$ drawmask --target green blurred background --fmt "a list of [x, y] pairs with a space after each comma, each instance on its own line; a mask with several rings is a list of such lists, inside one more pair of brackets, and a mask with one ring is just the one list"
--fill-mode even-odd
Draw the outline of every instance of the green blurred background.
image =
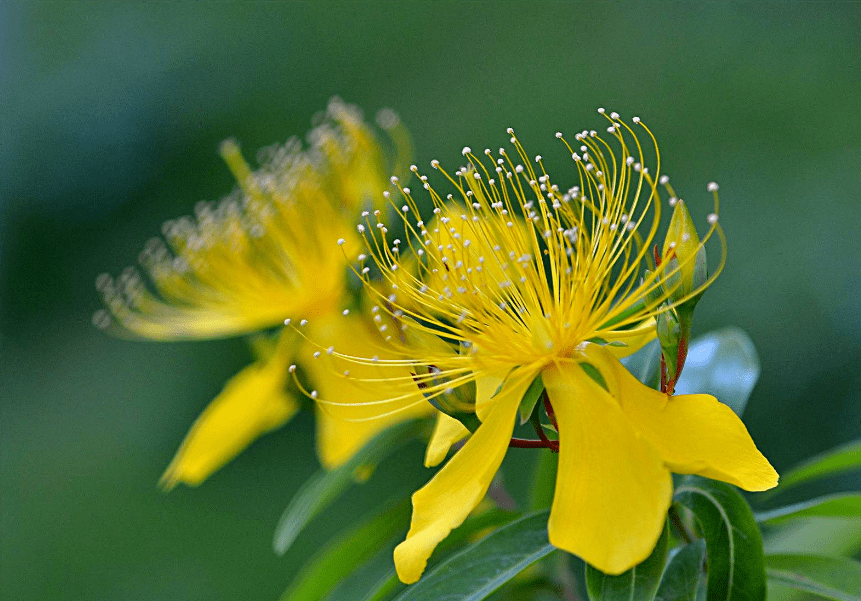
[[[162, 494], [154, 485], [192, 420], [250, 356], [242, 341], [162, 344], [116, 340], [91, 327], [91, 313], [101, 305], [93, 283], [99, 272], [121, 272], [166, 219], [189, 213], [197, 200], [219, 198], [234, 185], [216, 152], [219, 141], [234, 135], [248, 151], [303, 133], [334, 93], [374, 114], [381, 107], [395, 108], [414, 135], [420, 166], [435, 158], [457, 165], [462, 145], [498, 147], [512, 125], [532, 153], [540, 152], [561, 167], [566, 158], [552, 134], [599, 126], [598, 106], [641, 117], [658, 133], [667, 172], [702, 224], [711, 204], [706, 182], [721, 183], [722, 221], [729, 239], [729, 267], [699, 305], [697, 331], [737, 324], [751, 334], [761, 354], [764, 371], [745, 418], [759, 446], [780, 471], [811, 454], [858, 436], [861, 403], [861, 257], [857, 219], [861, 179], [861, 3], [642, 3], [436, 2], [202, 3], [24, 2], [0, 4], [2, 277], [2, 405], [0, 449], [0, 592], [4, 599], [275, 599], [322, 536], [341, 528], [347, 515], [380, 502], [364, 488], [355, 489], [303, 534], [285, 558], [269, 550], [274, 523], [296, 487], [316, 468], [308, 415], [264, 438], [200, 488]], [[413, 446], [379, 470], [408, 485], [428, 477]]]

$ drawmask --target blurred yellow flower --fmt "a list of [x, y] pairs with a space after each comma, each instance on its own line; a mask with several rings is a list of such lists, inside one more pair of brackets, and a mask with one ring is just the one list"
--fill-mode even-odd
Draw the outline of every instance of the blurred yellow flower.
[[[441, 406], [463, 407], [464, 390], [474, 387], [474, 411], [481, 423], [460, 450], [413, 498], [412, 526], [393, 556], [400, 579], [409, 584], [419, 579], [433, 550], [481, 501], [508, 448], [523, 395], [539, 375], [545, 388], [548, 412], [558, 426], [559, 469], [549, 524], [550, 542], [610, 574], [620, 574], [646, 558], [659, 538], [672, 497], [671, 472], [701, 474], [756, 491], [776, 486], [777, 474], [755, 446], [742, 423], [729, 408], [708, 395], [670, 396], [642, 385], [617, 360], [655, 336], [655, 316], [691, 299], [708, 287], [723, 267], [725, 243], [717, 218], [718, 198], [704, 238], [683, 237], [674, 262], [651, 263], [650, 250], [659, 227], [662, 203], [660, 190], [669, 180], [659, 175], [660, 157], [652, 132], [636, 117], [630, 127], [614, 113], [607, 115], [608, 137], [589, 130], [576, 134], [577, 149], [557, 134], [572, 160], [577, 185], [562, 191], [546, 172], [540, 155], [531, 161], [511, 129], [513, 152], [484, 150], [485, 160], [464, 147], [465, 164], [451, 175], [432, 161], [456, 189], [464, 204], [454, 209], [419, 175], [434, 204], [434, 219], [425, 223], [409, 188], [401, 188], [405, 203], [397, 209], [407, 235], [390, 241], [383, 216], [369, 217], [357, 227], [365, 238], [367, 257], [358, 268], [386, 316], [378, 322], [399, 332], [389, 340], [392, 359], [334, 347], [321, 363], [339, 366], [329, 374], [334, 381], [349, 364], [375, 369], [410, 369], [411, 376], [393, 379], [369, 378], [368, 385], [400, 384], [414, 378], [427, 398]], [[679, 270], [690, 270], [700, 248], [714, 236], [720, 241], [721, 262], [713, 275], [686, 294], [677, 294]], [[402, 411], [407, 393], [367, 404], [344, 395], [318, 395], [318, 403], [341, 413], [375, 411], [387, 403]], [[456, 420], [440, 418], [427, 457], [428, 465], [442, 461], [451, 443], [469, 434]], [[644, 166], [646, 153], [634, 128], [644, 131], [656, 160], [655, 174]], [[377, 271], [390, 285], [390, 295], [368, 279]], [[414, 345], [413, 338], [436, 336], [441, 344]], [[408, 249], [417, 260], [401, 261], [401, 252]]]
[[[390, 164], [381, 146], [355, 107], [333, 98], [320, 124], [308, 134], [309, 148], [296, 139], [260, 152], [261, 168], [251, 171], [233, 140], [222, 144], [221, 153], [237, 180], [240, 188], [218, 203], [199, 203], [194, 216], [165, 223], [164, 237], [151, 240], [139, 257], [152, 288], [147, 286], [138, 270], [128, 267], [116, 281], [105, 273], [96, 281], [108, 309], [96, 313], [93, 323], [122, 335], [158, 340], [206, 339], [248, 334], [281, 326], [276, 345], [258, 354], [262, 356], [231, 379], [195, 422], [160, 482], [168, 489], [180, 482], [196, 486], [261, 435], [286, 423], [301, 406], [287, 386], [290, 361], [309, 359], [314, 351], [282, 323], [295, 315], [314, 316], [316, 339], [327, 344], [349, 345], [357, 351], [381, 344], [380, 335], [366, 324], [361, 311], [338, 322], [338, 328], [321, 326], [356, 304], [354, 291], [349, 290], [344, 252], [353, 253], [363, 244], [352, 223], [360, 210], [375, 210], [392, 169], [405, 171], [405, 165]], [[358, 426], [335, 420], [318, 410], [318, 455], [326, 468], [338, 467], [379, 430], [392, 422], [433, 410], [424, 403], [398, 415]], [[377, 120], [393, 141], [396, 162], [410, 153], [408, 135], [393, 113], [383, 110]], [[332, 392], [369, 400], [374, 396], [364, 387], [351, 387], [349, 382]], [[393, 389], [375, 388], [375, 394], [390, 395]], [[320, 388], [329, 393], [326, 382]]]

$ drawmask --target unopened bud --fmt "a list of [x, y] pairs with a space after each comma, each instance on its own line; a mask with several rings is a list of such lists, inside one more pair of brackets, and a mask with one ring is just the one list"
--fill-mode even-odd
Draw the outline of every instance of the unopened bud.
[[667, 257], [664, 267], [666, 275], [666, 284], [668, 289], [674, 291], [670, 297], [674, 300], [678, 300], [700, 287], [707, 281], [707, 260], [705, 248], [701, 244], [692, 219], [683, 200], [679, 200], [676, 204], [669, 226], [663, 249], [663, 256]]
[[682, 335], [682, 329], [677, 316], [673, 310], [669, 310], [659, 314], [656, 318], [657, 323], [656, 326], [657, 336], [660, 343], [666, 364], [669, 378], [674, 381], [676, 377], [677, 367], [677, 361], [679, 345]]

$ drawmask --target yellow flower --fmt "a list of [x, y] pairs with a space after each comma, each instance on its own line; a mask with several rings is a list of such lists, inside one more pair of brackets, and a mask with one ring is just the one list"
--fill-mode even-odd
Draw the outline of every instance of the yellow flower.
[[[390, 339], [393, 360], [330, 348], [332, 363], [409, 369], [426, 397], [434, 402], [474, 386], [478, 427], [455, 455], [413, 498], [413, 517], [406, 539], [395, 549], [394, 560], [402, 582], [418, 581], [435, 546], [480, 503], [508, 448], [523, 395], [539, 375], [545, 388], [548, 412], [558, 425], [559, 468], [549, 525], [550, 542], [608, 573], [619, 574], [647, 558], [660, 535], [672, 494], [671, 472], [701, 474], [756, 491], [776, 486], [777, 474], [755, 446], [742, 423], [729, 408], [708, 395], [669, 396], [640, 384], [617, 360], [654, 337], [656, 316], [703, 292], [723, 268], [725, 241], [717, 220], [717, 194], [707, 233], [692, 251], [671, 265], [664, 259], [656, 266], [649, 258], [661, 218], [661, 186], [667, 186], [654, 136], [637, 117], [630, 127], [614, 113], [608, 116], [608, 137], [589, 130], [576, 134], [576, 150], [558, 133], [574, 163], [575, 185], [562, 191], [546, 172], [540, 155], [531, 161], [510, 129], [513, 152], [485, 150], [486, 160], [463, 148], [466, 164], [450, 175], [433, 162], [457, 190], [463, 206], [449, 206], [422, 175], [419, 179], [433, 201], [435, 218], [425, 223], [409, 188], [401, 188], [405, 201], [399, 212], [406, 234], [403, 241], [390, 241], [382, 217], [360, 224], [372, 266], [391, 286], [391, 295], [371, 288], [399, 335]], [[698, 250], [716, 234], [722, 251], [720, 265], [712, 276], [686, 293], [677, 294], [679, 270], [692, 266]], [[453, 442], [469, 434], [460, 423], [440, 417], [426, 460], [429, 465], [440, 462]], [[318, 403], [339, 410], [369, 411], [405, 403], [406, 393], [367, 405], [344, 396], [320, 396]], [[654, 148], [655, 174], [644, 166], [646, 153], [634, 129], [639, 127]], [[437, 336], [442, 346], [412, 344], [411, 338]], [[410, 249], [418, 263], [401, 262], [400, 250]], [[387, 382], [404, 384], [408, 377]], [[368, 385], [384, 383], [376, 377]]]
[[[286, 423], [300, 407], [294, 390], [287, 390], [290, 360], [307, 360], [314, 351], [282, 323], [293, 315], [315, 316], [316, 338], [325, 344], [356, 345], [356, 350], [382, 343], [378, 334], [359, 314], [340, 321], [337, 329], [320, 327], [353, 303], [342, 252], [355, 252], [363, 243], [352, 224], [360, 210], [374, 210], [390, 169], [400, 168], [387, 162], [380, 145], [356, 108], [333, 98], [320, 125], [308, 133], [309, 149], [297, 139], [261, 152], [261, 168], [251, 171], [233, 140], [222, 144], [221, 153], [237, 179], [240, 188], [218, 203], [199, 203], [194, 218], [186, 217], [164, 224], [164, 238], [150, 241], [139, 258], [153, 287], [148, 287], [136, 269], [128, 268], [117, 281], [104, 273], [97, 282], [108, 308], [95, 314], [93, 322], [120, 334], [158, 340], [208, 339], [253, 333], [279, 326], [282, 330], [274, 349], [264, 350], [261, 358], [232, 378], [196, 421], [161, 480], [166, 489], [180, 482], [196, 486], [261, 435]], [[326, 413], [318, 419], [318, 453], [325, 468], [340, 465], [378, 431], [393, 421], [432, 410], [419, 404], [414, 410], [358, 427], [331, 419]], [[408, 151], [409, 139], [395, 116], [387, 110], [378, 119], [401, 155]], [[349, 381], [336, 391], [347, 396], [357, 392]], [[363, 387], [356, 398], [372, 399]], [[377, 394], [391, 394], [391, 388], [379, 387]]]

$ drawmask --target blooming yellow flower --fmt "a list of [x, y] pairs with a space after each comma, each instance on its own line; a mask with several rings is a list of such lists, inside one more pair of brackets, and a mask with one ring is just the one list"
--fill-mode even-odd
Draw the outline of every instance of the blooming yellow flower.
[[[426, 397], [453, 415], [467, 409], [471, 389], [479, 426], [471, 434], [454, 418], [440, 418], [426, 459], [429, 465], [440, 462], [453, 442], [469, 434], [467, 442], [413, 498], [412, 523], [406, 538], [395, 550], [394, 559], [400, 579], [408, 584], [419, 580], [434, 547], [480, 503], [509, 446], [523, 395], [539, 375], [545, 389], [548, 412], [558, 427], [559, 469], [549, 523], [550, 541], [607, 573], [619, 574], [647, 558], [659, 537], [672, 496], [671, 472], [694, 473], [730, 482], [750, 491], [775, 487], [778, 475], [755, 446], [742, 423], [729, 408], [707, 394], [672, 396], [641, 385], [617, 360], [655, 336], [655, 317], [701, 294], [723, 268], [725, 241], [717, 219], [717, 187], [712, 185], [715, 207], [703, 240], [685, 237], [677, 255], [671, 243], [655, 266], [649, 258], [661, 219], [661, 189], [672, 195], [666, 176], [659, 175], [660, 157], [652, 132], [636, 117], [632, 126], [601, 110], [608, 121], [608, 137], [589, 130], [576, 134], [577, 149], [557, 134], [574, 162], [575, 186], [563, 190], [547, 175], [540, 155], [531, 161], [510, 128], [512, 152], [485, 150], [486, 160], [464, 147], [465, 164], [451, 175], [432, 161], [456, 189], [464, 204], [455, 207], [442, 198], [422, 175], [419, 179], [433, 201], [433, 219], [424, 222], [409, 188], [402, 188], [404, 203], [399, 212], [405, 231], [404, 240], [391, 240], [383, 217], [368, 218], [358, 228], [367, 242], [358, 271], [379, 271], [390, 286], [390, 295], [373, 286], [381, 310], [398, 334], [389, 339], [393, 360], [334, 348], [324, 360], [340, 371], [353, 364], [374, 369], [407, 367]], [[715, 235], [721, 246], [721, 263], [713, 275], [686, 293], [678, 294], [680, 273], [689, 274], [700, 250]], [[341, 413], [404, 410], [405, 393], [369, 404], [320, 394], [318, 402]], [[436, 336], [440, 344], [414, 345], [411, 339]], [[655, 173], [644, 166], [647, 153], [654, 153]], [[407, 249], [417, 258], [414, 264], [399, 257]], [[388, 382], [379, 376], [368, 379], [368, 385]], [[644, 149], [640, 137], [651, 141]]]
[[[240, 185], [235, 192], [218, 203], [199, 203], [194, 218], [186, 217], [164, 224], [164, 238], [150, 241], [139, 258], [153, 287], [148, 287], [137, 270], [128, 268], [117, 281], [105, 273], [97, 281], [108, 309], [94, 315], [94, 323], [122, 334], [157, 340], [205, 339], [247, 334], [281, 326], [278, 342], [254, 363], [232, 378], [196, 421], [161, 480], [167, 489], [180, 482], [196, 486], [261, 435], [286, 423], [301, 407], [294, 392], [288, 392], [290, 360], [308, 361], [314, 351], [282, 323], [291, 316], [315, 317], [313, 333], [318, 341], [357, 350], [381, 344], [382, 339], [361, 311], [339, 320], [337, 329], [329, 326], [334, 315], [348, 314], [353, 303], [341, 249], [333, 244], [338, 239], [343, 249], [354, 253], [363, 243], [352, 224], [360, 210], [374, 210], [380, 191], [388, 186], [388, 171], [399, 167], [388, 163], [379, 143], [356, 108], [333, 98], [321, 123], [308, 134], [308, 149], [297, 139], [261, 152], [262, 167], [252, 172], [233, 141], [224, 142], [220, 151]], [[331, 419], [327, 413], [318, 412], [318, 453], [324, 466], [331, 468], [344, 462], [371, 437], [394, 420], [429, 413], [430, 407], [413, 402], [411, 409], [390, 418], [358, 426]], [[408, 150], [409, 139], [395, 116], [387, 110], [378, 118], [401, 156]], [[349, 380], [334, 390], [323, 382], [320, 390], [371, 400], [365, 387], [354, 387]], [[392, 394], [392, 388], [377, 387], [376, 394]]]

